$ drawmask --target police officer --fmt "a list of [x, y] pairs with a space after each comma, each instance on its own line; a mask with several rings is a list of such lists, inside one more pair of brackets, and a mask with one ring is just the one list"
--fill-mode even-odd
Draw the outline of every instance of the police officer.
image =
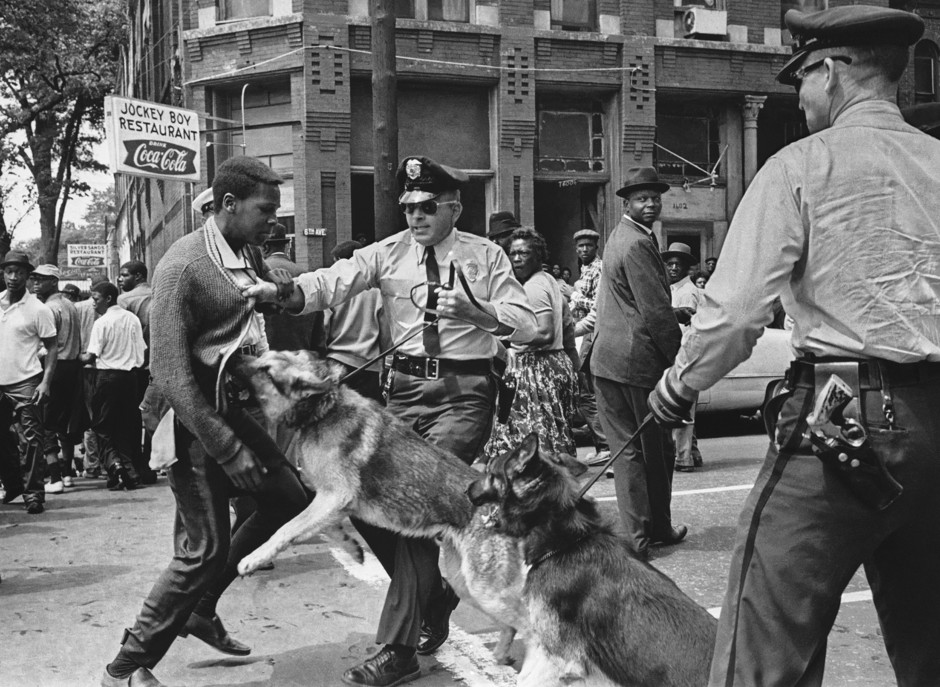
[[[865, 567], [898, 685], [936, 685], [940, 675], [940, 498], [940, 196], [940, 143], [904, 123], [895, 102], [898, 84], [908, 60], [908, 49], [924, 32], [922, 20], [909, 12], [856, 5], [807, 14], [790, 10], [784, 20], [797, 41], [793, 56], [777, 78], [796, 87], [811, 135], [783, 149], [769, 160], [755, 178], [736, 213], [717, 269], [676, 360], [650, 396], [650, 408], [665, 425], [687, 417], [697, 392], [708, 388], [746, 357], [772, 314], [772, 302], [778, 294], [795, 322], [791, 341], [799, 357], [789, 371], [787, 392], [765, 406], [765, 415], [776, 416], [772, 445], [741, 517], [712, 665], [710, 685], [821, 685], [828, 637], [843, 591], [860, 565]], [[809, 415], [836, 375], [848, 390], [830, 424], [821, 424], [827, 413]]]
[[[398, 348], [387, 385], [389, 409], [429, 441], [450, 451], [469, 464], [477, 456], [490, 434], [495, 398], [495, 379], [491, 373], [498, 337], [525, 343], [533, 337], [537, 320], [503, 250], [494, 242], [454, 229], [462, 210], [460, 188], [468, 179], [464, 173], [423, 157], [407, 157], [399, 167], [400, 204], [409, 228], [354, 252], [352, 258], [295, 279], [297, 288], [284, 305], [291, 310], [315, 311], [334, 306], [369, 288], [380, 288], [393, 342], [401, 342], [435, 319], [424, 308], [435, 310], [442, 318]], [[397, 685], [421, 674], [415, 654], [431, 654], [447, 639], [449, 617], [459, 598], [443, 583], [437, 566], [438, 549], [431, 540], [402, 538], [390, 532], [367, 527], [361, 530], [392, 579], [377, 634], [377, 642], [386, 644], [378, 654], [343, 674], [344, 682], [355, 685]], [[473, 304], [459, 284], [449, 290], [438, 285], [447, 281], [452, 262], [461, 268], [477, 304]], [[262, 286], [244, 290], [245, 295], [271, 301], [275, 291]]]

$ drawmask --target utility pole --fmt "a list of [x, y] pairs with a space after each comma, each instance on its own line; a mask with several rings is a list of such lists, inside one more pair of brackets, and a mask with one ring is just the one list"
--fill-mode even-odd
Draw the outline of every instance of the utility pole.
[[371, 26], [373, 118], [374, 131], [373, 136], [375, 234], [376, 241], [396, 233], [398, 229], [397, 184], [395, 176], [398, 162], [397, 76], [396, 65], [395, 22], [396, 17], [395, 0], [370, 0]]

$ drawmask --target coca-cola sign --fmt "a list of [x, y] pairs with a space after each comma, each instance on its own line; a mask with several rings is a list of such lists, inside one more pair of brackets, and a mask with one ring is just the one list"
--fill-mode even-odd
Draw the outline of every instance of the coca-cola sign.
[[194, 162], [196, 154], [194, 150], [162, 141], [142, 140], [123, 141], [127, 154], [123, 163], [144, 171], [151, 171], [162, 175], [179, 176], [191, 175], [197, 172]]
[[199, 118], [196, 112], [152, 102], [110, 95], [106, 100], [106, 124], [113, 172], [142, 176], [185, 181], [200, 181], [200, 141]]

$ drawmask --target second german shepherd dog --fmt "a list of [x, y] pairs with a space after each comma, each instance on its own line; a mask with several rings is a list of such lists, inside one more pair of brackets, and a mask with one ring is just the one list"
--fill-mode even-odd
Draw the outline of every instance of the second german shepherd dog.
[[567, 456], [540, 453], [536, 435], [530, 434], [517, 449], [491, 460], [485, 476], [471, 485], [468, 494], [475, 505], [496, 504], [495, 529], [522, 540], [528, 569], [523, 593], [527, 612], [528, 647], [518, 684], [531, 687], [565, 684], [616, 685], [635, 687], [689, 687], [707, 684], [717, 621], [680, 590], [670, 579], [632, 554], [627, 545], [600, 516], [594, 501], [580, 498], [574, 474], [585, 469]]
[[[427, 442], [376, 403], [339, 383], [345, 370], [305, 351], [269, 351], [258, 359], [241, 358], [232, 373], [250, 386], [268, 420], [297, 429], [296, 456], [303, 482], [317, 494], [307, 509], [280, 528], [266, 543], [240, 561], [238, 571], [245, 576], [275, 558], [284, 548], [327, 530], [335, 530], [346, 515], [353, 517], [406, 536], [442, 539], [443, 573], [459, 595], [483, 610], [502, 626], [503, 633], [495, 654], [498, 661], [506, 663], [515, 628], [522, 617], [521, 608], [523, 566], [519, 542], [486, 526], [465, 494], [468, 487], [480, 474], [450, 453]], [[362, 562], [362, 550], [344, 534], [342, 544]]]

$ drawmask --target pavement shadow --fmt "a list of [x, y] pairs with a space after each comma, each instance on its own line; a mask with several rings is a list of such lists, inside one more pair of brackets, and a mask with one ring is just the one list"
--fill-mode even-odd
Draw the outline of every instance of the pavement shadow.
[[67, 566], [35, 566], [12, 568], [6, 568], [3, 573], [2, 588], [3, 596], [48, 592], [100, 584], [102, 579], [112, 579], [132, 571], [133, 566], [97, 565], [71, 565]]
[[[264, 680], [212, 683], [211, 687], [309, 687], [313, 685], [338, 685], [342, 683], [341, 676], [345, 670], [360, 662], [379, 649], [374, 642], [374, 636], [361, 633], [350, 633], [343, 642], [323, 644], [313, 644], [276, 654], [261, 655], [247, 659], [241, 659], [238, 664], [265, 662], [273, 668], [270, 677]], [[195, 670], [220, 667], [233, 659], [223, 659], [218, 661], [205, 661], [189, 664], [188, 668]], [[429, 673], [422, 660], [423, 674]]]

